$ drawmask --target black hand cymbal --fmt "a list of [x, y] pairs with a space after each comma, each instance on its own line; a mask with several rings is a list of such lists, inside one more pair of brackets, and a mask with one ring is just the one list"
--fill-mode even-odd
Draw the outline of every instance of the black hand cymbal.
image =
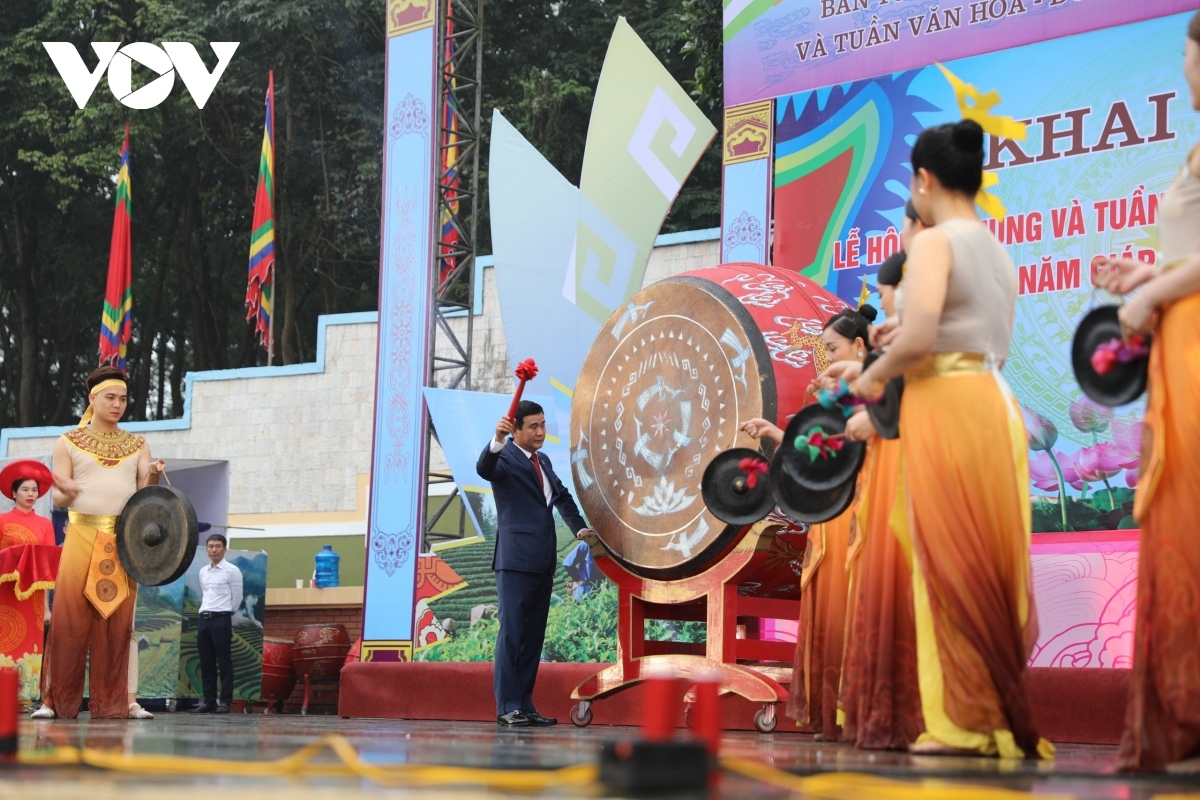
[[196, 514], [191, 504], [183, 493], [169, 486], [155, 485], [138, 490], [129, 500], [119, 516], [116, 532], [118, 555], [125, 570], [138, 584], [149, 586], [170, 584], [184, 574], [194, 559], [198, 543], [199, 529]]
[[795, 442], [797, 437], [809, 435], [818, 426], [826, 437], [843, 434], [845, 430], [845, 415], [840, 407], [828, 409], [816, 404], [803, 407], [790, 421], [785, 431], [782, 444], [776, 449], [775, 461], [781, 459], [791, 475], [799, 486], [812, 492], [829, 492], [853, 481], [865, 458], [865, 442], [840, 440], [840, 449], [813, 456], [806, 447], [796, 449]]
[[[904, 387], [904, 376], [898, 376], [889, 380], [885, 387], [883, 395], [878, 402], [866, 406], [868, 415], [877, 434], [884, 439], [899, 439], [899, 426], [900, 408]], [[883, 354], [879, 351], [871, 351], [864, 361], [864, 370], [871, 366]]]
[[[1072, 364], [1075, 376], [1083, 392], [1094, 401], [1104, 406], [1115, 407], [1135, 401], [1144, 393], [1148, 378], [1148, 356], [1136, 358], [1125, 363], [1115, 362], [1109, 371], [1101, 376], [1092, 365], [1092, 357], [1098, 346], [1124, 338], [1117, 315], [1119, 305], [1105, 305], [1092, 310], [1081, 320], [1074, 337], [1072, 347]], [[1145, 346], [1149, 347], [1151, 336], [1143, 336]]]
[[764, 472], [742, 469], [742, 462], [748, 460], [767, 468], [770, 464], [760, 452], [746, 448], [732, 448], [717, 455], [706, 468], [701, 483], [702, 498], [710, 511], [719, 519], [731, 525], [749, 525], [768, 516], [775, 502], [770, 489], [768, 475]]
[[842, 515], [853, 499], [856, 482], [854, 477], [844, 485], [822, 492], [812, 491], [800, 485], [778, 454], [771, 464], [769, 476], [772, 493], [780, 510], [794, 521], [809, 524], [816, 524], [828, 521]]

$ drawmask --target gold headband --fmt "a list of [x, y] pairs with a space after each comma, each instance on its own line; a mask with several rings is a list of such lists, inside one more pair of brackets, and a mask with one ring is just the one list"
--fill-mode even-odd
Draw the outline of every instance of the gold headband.
[[[938, 67], [951, 85], [962, 117], [977, 122], [985, 132], [993, 136], [1023, 140], [1026, 135], [1026, 125], [1007, 116], [994, 115], [990, 112], [1001, 100], [999, 93], [994, 90], [982, 94], [975, 86], [963, 82], [939, 62]], [[999, 184], [999, 177], [996, 173], [984, 171], [982, 185], [975, 198], [978, 205], [988, 214], [999, 221], [1006, 216], [1006, 207], [989, 189]]]
[[90, 398], [103, 391], [108, 388], [119, 387], [127, 388], [127, 383], [122, 379], [114, 379], [104, 380], [89, 391], [89, 404], [79, 422], [76, 428], [85, 428], [94, 416], [94, 410]]

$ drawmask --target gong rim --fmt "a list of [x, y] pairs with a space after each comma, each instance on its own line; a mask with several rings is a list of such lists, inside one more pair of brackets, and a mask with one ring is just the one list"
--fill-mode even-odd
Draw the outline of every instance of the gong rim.
[[[1125, 363], [1116, 363], [1106, 375], [1099, 375], [1092, 365], [1091, 358], [1098, 346], [1123, 337], [1118, 315], [1119, 305], [1109, 304], [1092, 309], [1079, 323], [1072, 341], [1072, 366], [1077, 381], [1084, 394], [1097, 403], [1109, 407], [1117, 407], [1136, 401], [1145, 393], [1148, 380], [1148, 357], [1137, 358]], [[1152, 341], [1148, 334], [1145, 338], [1148, 347]]]
[[[127, 574], [137, 583], [144, 586], [160, 586], [172, 583], [185, 574], [195, 558], [199, 535], [199, 526], [194, 508], [183, 493], [171, 486], [153, 485], [139, 490], [130, 498], [118, 519], [116, 538], [119, 559]], [[173, 538], [168, 535], [156, 544], [149, 544], [146, 538], [140, 543], [132, 540], [133, 535], [150, 536], [152, 525], [157, 526], [160, 532], [170, 529], [179, 530], [183, 534]]]

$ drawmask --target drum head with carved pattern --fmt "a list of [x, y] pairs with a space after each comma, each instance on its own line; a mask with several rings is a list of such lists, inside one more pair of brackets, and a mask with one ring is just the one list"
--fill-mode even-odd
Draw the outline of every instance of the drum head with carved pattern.
[[194, 559], [198, 542], [199, 528], [194, 508], [183, 493], [171, 486], [155, 485], [138, 490], [127, 502], [119, 517], [116, 532], [118, 555], [125, 570], [137, 583], [147, 586], [157, 586], [171, 583], [184, 574]]
[[[769, 462], [760, 452], [746, 448], [734, 448], [717, 455], [708, 465], [702, 479], [702, 497], [709, 510], [722, 521], [736, 525], [749, 525], [766, 517], [775, 505], [766, 471], [769, 467]], [[753, 468], [745, 469], [746, 461], [761, 465], [762, 472]]]
[[586, 358], [573, 397], [570, 430], [573, 474], [578, 496], [589, 521], [612, 556], [631, 569], [649, 577], [668, 578], [696, 574], [728, 550], [743, 527], [722, 522], [703, 502], [701, 481], [707, 466], [718, 454], [735, 447], [757, 448], [758, 443], [739, 429], [740, 422], [755, 417], [776, 418], [774, 374], [770, 354], [755, 320], [730, 292], [714, 282], [694, 277], [675, 277], [644, 288], [606, 321]]

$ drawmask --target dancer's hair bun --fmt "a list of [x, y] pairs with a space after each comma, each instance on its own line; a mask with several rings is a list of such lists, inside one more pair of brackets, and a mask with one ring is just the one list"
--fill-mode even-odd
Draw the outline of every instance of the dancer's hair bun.
[[954, 125], [952, 132], [952, 140], [955, 147], [960, 150], [971, 153], [981, 150], [983, 145], [984, 131], [978, 123], [969, 119], [964, 119]]
[[870, 304], [864, 304], [857, 309], [859, 313], [866, 319], [868, 323], [873, 323], [878, 316], [878, 310]]

